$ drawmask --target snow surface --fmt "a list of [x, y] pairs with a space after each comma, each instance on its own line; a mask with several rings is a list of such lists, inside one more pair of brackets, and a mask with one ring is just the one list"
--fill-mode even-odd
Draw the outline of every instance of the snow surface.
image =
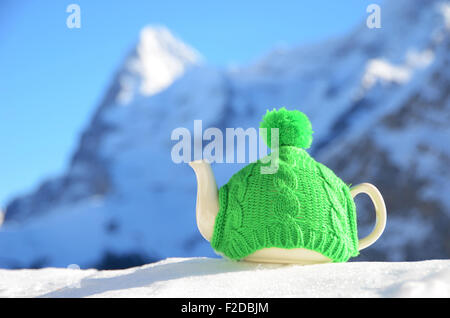
[[199, 297], [211, 298], [218, 297], [382, 297], [450, 297], [450, 260], [433, 260], [417, 262], [352, 262], [303, 266], [297, 265], [289, 265], [261, 264], [229, 261], [224, 259], [204, 258], [171, 258], [159, 262], [124, 270], [99, 271], [94, 269], [80, 270], [75, 264], [66, 269], [50, 268], [35, 270], [0, 270], [0, 297], [188, 297], [194, 298]]

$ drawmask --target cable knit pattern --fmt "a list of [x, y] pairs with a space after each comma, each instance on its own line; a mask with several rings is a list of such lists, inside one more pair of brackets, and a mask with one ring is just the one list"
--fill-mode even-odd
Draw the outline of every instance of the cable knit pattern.
[[355, 206], [347, 185], [325, 166], [315, 161], [305, 150], [292, 146], [281, 146], [280, 150], [278, 171], [274, 174], [261, 174], [261, 160], [250, 164], [232, 176], [229, 182], [219, 190], [219, 199], [220, 209], [217, 216], [211, 244], [217, 252], [233, 260], [242, 259], [259, 249], [272, 247], [285, 248], [306, 248], [319, 252], [336, 262], [343, 262], [358, 255], [358, 244]]
[[[260, 127], [269, 129], [278, 128], [280, 133], [278, 169], [275, 174], [261, 174], [261, 167], [265, 166], [260, 160], [247, 166], [232, 176], [229, 182], [219, 190], [219, 210], [215, 223], [211, 246], [219, 253], [231, 259], [239, 260], [260, 249], [274, 247], [290, 249], [295, 248], [304, 248], [316, 251], [336, 262], [343, 262], [358, 255], [358, 243], [355, 205], [348, 186], [324, 165], [315, 161], [303, 148], [308, 148], [312, 141], [312, 127], [307, 116], [299, 111], [282, 108], [278, 110], [268, 111], [261, 122]], [[269, 142], [272, 138], [266, 138]]]

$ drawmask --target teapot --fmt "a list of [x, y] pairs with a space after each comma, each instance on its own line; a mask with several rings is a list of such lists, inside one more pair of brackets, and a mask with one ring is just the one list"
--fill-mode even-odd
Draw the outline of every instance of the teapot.
[[[386, 207], [380, 191], [371, 183], [363, 183], [350, 187], [335, 175], [329, 168], [313, 159], [306, 151], [312, 143], [312, 128], [308, 117], [300, 111], [282, 108], [278, 110], [268, 111], [261, 122], [260, 127], [269, 129], [264, 139], [270, 148], [273, 143], [272, 151], [277, 153], [277, 171], [273, 173], [262, 173], [267, 160], [261, 159], [249, 164], [232, 176], [228, 183], [218, 189], [211, 166], [206, 160], [197, 160], [189, 163], [195, 173], [197, 181], [196, 221], [200, 233], [212, 246], [216, 253], [230, 259], [261, 263], [294, 264], [302, 265], [335, 262], [343, 262], [358, 255], [359, 251], [372, 245], [382, 234], [386, 225]], [[373, 203], [376, 216], [375, 226], [369, 235], [359, 240], [357, 233], [356, 210], [354, 197], [361, 193], [366, 193]], [[279, 139], [275, 144], [271, 134], [273, 128], [277, 129]]]

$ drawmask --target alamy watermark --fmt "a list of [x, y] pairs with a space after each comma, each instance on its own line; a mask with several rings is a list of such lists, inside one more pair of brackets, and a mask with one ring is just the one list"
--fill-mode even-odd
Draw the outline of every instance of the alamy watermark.
[[66, 26], [70, 29], [77, 28], [81, 28], [81, 9], [79, 5], [77, 4], [69, 4], [66, 9], [66, 12], [71, 14], [67, 17], [66, 22]]
[[272, 174], [278, 172], [279, 156], [279, 128], [271, 128], [270, 137], [271, 153], [268, 155], [268, 148], [263, 140], [267, 140], [267, 128], [262, 128], [256, 129], [252, 127], [245, 130], [242, 128], [225, 128], [225, 144], [224, 141], [224, 133], [218, 128], [212, 127], [206, 129], [203, 133], [202, 120], [194, 120], [194, 135], [192, 140], [191, 132], [187, 128], [179, 127], [173, 130], [171, 134], [171, 140], [178, 141], [172, 148], [171, 153], [172, 161], [177, 164], [182, 163], [188, 163], [192, 161], [201, 160], [211, 163], [238, 163], [253, 162], [259, 159], [264, 164], [261, 168], [261, 174]]
[[371, 29], [376, 28], [381, 28], [381, 9], [379, 5], [375, 4], [371, 4], [367, 6], [366, 11], [366, 12], [371, 14], [366, 18], [366, 26]]

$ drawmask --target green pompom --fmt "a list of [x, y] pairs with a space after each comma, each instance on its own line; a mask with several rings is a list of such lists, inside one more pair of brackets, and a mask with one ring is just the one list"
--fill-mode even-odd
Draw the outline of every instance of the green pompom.
[[271, 128], [279, 128], [279, 146], [287, 145], [307, 149], [311, 146], [312, 140], [312, 133], [313, 133], [311, 124], [307, 116], [303, 113], [297, 110], [290, 111], [283, 107], [278, 110], [274, 109], [271, 111], [267, 111], [260, 124], [260, 128], [267, 128], [267, 135], [265, 139], [266, 144], [271, 148]]

